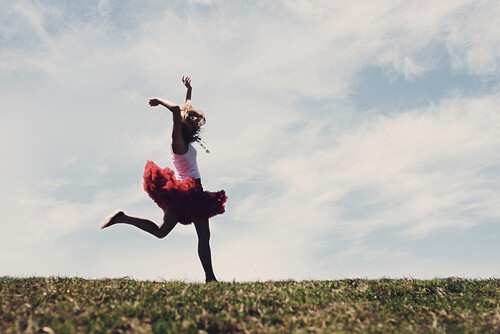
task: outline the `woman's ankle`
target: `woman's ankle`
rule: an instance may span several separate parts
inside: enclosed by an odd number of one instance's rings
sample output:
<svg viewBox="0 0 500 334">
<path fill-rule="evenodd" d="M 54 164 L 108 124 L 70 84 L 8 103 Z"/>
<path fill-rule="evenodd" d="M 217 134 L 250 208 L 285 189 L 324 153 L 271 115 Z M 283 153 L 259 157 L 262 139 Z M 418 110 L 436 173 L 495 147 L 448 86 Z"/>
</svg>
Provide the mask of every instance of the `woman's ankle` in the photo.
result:
<svg viewBox="0 0 500 334">
<path fill-rule="evenodd" d="M 215 276 L 216 275 L 210 275 L 212 276 L 207 276 L 205 281 L 207 282 L 205 283 L 213 282 L 217 282 L 217 280 Z"/>
</svg>

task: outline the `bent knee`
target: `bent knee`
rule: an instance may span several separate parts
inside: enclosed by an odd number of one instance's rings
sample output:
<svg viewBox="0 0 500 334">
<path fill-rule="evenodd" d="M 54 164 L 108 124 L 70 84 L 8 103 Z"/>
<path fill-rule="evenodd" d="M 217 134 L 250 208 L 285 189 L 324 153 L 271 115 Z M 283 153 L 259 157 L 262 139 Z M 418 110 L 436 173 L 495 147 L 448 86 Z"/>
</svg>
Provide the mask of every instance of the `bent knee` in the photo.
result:
<svg viewBox="0 0 500 334">
<path fill-rule="evenodd" d="M 166 232 L 159 230 L 161 231 L 158 231 L 155 235 L 158 239 L 162 239 L 166 237 L 168 234 L 168 232 Z"/>
</svg>

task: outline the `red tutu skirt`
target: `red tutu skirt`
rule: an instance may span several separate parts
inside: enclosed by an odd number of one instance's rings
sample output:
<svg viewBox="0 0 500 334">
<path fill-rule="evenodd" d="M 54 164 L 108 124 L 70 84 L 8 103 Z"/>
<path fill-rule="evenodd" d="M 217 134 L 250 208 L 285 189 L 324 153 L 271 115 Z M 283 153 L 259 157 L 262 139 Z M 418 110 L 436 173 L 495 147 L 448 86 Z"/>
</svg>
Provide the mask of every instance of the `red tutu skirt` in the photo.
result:
<svg viewBox="0 0 500 334">
<path fill-rule="evenodd" d="M 159 167 L 152 161 L 148 161 L 145 167 L 144 176 L 144 189 L 158 206 L 165 212 L 168 207 L 176 208 L 180 215 L 179 222 L 183 224 L 189 224 L 193 222 L 193 218 L 209 218 L 225 212 L 225 203 L 227 199 L 224 190 L 214 192 L 204 191 L 201 184 L 192 178 L 177 180 L 174 175 L 174 171 L 168 168 L 163 169 Z"/>
</svg>

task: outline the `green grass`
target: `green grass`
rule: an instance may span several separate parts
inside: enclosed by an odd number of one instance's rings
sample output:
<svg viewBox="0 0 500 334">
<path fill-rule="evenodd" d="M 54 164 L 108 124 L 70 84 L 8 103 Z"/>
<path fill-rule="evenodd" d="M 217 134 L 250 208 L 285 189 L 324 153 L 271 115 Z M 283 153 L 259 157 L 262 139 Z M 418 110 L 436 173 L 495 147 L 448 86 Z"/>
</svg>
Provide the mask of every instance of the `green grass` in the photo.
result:
<svg viewBox="0 0 500 334">
<path fill-rule="evenodd" d="M 424 280 L 403 279 L 316 281 L 271 281 L 267 282 L 198 284 L 194 283 L 137 281 L 126 279 L 87 280 L 78 278 L 0 278 L 0 333 L 30 332 L 37 333 L 118 333 L 122 332 L 139 333 L 155 333 L 242 332 L 259 333 L 320 332 L 324 333 L 339 332 L 486 333 L 500 333 L 500 279 L 483 280 L 445 279 Z"/>
</svg>

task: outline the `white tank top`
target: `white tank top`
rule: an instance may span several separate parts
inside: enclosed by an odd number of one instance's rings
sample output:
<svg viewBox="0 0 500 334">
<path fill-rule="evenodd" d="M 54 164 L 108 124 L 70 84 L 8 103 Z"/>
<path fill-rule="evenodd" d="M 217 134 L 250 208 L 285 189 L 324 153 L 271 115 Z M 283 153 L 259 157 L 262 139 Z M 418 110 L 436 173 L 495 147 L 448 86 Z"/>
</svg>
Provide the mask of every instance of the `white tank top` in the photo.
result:
<svg viewBox="0 0 500 334">
<path fill-rule="evenodd" d="M 196 149 L 188 142 L 188 149 L 186 153 L 181 155 L 175 154 L 171 147 L 171 152 L 174 166 L 177 172 L 177 178 L 179 179 L 192 178 L 197 179 L 201 178 L 198 168 L 196 159 L 197 155 Z"/>
</svg>

